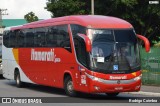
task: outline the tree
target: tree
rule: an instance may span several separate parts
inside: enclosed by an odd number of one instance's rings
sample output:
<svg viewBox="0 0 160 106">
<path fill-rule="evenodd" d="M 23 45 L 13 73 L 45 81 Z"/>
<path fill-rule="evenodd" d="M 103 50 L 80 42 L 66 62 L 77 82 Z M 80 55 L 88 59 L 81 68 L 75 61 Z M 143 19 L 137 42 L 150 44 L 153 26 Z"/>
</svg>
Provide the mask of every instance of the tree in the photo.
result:
<svg viewBox="0 0 160 106">
<path fill-rule="evenodd" d="M 103 3 L 99 3 L 102 1 L 100 0 L 95 0 L 95 4 L 99 4 L 97 5 L 95 5 L 95 13 L 98 14 L 113 16 L 121 18 L 128 21 L 129 22 L 133 25 L 137 33 L 141 34 L 145 36 L 150 39 L 150 41 L 154 40 L 158 40 L 158 36 L 160 36 L 160 8 L 159 4 L 149 4 L 149 1 L 147 0 L 111 0 L 103 1 Z M 103 11 L 103 9 L 105 10 L 107 11 Z M 153 44 L 152 41 L 151 43 Z M 101 8 L 102 7 L 104 8 Z"/>
<path fill-rule="evenodd" d="M 149 1 L 147 0 L 95 0 L 95 14 L 100 15 L 113 16 L 121 18 L 131 23 L 134 27 L 136 32 L 139 34 L 146 36 L 150 41 L 154 40 L 158 40 L 158 36 L 160 36 L 160 8 L 159 4 L 149 4 Z M 62 16 L 80 14 L 90 14 L 91 12 L 91 0 L 47 0 L 47 5 L 45 8 L 53 14 L 53 17 L 57 17 Z"/>
<path fill-rule="evenodd" d="M 29 13 L 24 16 L 24 17 L 28 23 L 32 22 L 37 21 L 39 20 L 37 16 L 34 14 L 36 13 L 30 12 Z"/>
<path fill-rule="evenodd" d="M 46 0 L 49 1 L 45 4 L 48 6 L 44 8 L 46 9 L 52 13 L 52 17 L 57 17 L 71 15 L 86 14 L 90 13 L 89 12 L 89 11 L 85 9 L 87 8 L 85 8 L 87 4 L 85 3 L 87 2 L 83 2 L 86 0 Z"/>
<path fill-rule="evenodd" d="M 159 47 L 160 47 L 160 37 L 158 37 L 158 40 L 154 40 L 151 42 L 155 45 L 152 46 Z"/>
</svg>

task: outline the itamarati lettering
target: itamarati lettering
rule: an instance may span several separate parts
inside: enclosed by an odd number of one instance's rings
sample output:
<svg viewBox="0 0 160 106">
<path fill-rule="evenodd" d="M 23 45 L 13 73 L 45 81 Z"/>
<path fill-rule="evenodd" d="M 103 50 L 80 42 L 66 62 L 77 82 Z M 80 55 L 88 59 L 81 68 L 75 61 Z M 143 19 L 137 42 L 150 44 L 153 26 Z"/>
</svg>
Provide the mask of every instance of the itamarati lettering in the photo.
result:
<svg viewBox="0 0 160 106">
<path fill-rule="evenodd" d="M 60 62 L 60 58 L 56 58 L 56 56 L 54 52 L 54 49 L 52 49 L 49 51 L 36 51 L 35 49 L 31 49 L 31 60 L 34 61 L 47 61 Z"/>
<path fill-rule="evenodd" d="M 112 80 L 117 79 L 127 79 L 127 76 L 110 76 L 110 79 L 114 79 Z"/>
</svg>

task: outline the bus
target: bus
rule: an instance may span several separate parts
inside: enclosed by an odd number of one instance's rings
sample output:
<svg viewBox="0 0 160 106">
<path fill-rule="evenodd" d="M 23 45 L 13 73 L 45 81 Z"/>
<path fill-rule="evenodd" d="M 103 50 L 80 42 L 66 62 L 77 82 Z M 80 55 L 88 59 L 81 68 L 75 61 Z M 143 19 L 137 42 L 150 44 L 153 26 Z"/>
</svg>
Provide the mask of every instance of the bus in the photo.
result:
<svg viewBox="0 0 160 106">
<path fill-rule="evenodd" d="M 74 15 L 72 16 L 67 16 L 49 19 L 30 23 L 15 27 L 8 28 L 4 30 L 3 38 L 2 53 L 3 76 L 7 79 L 15 80 L 17 87 L 22 87 L 26 83 L 30 83 L 47 86 L 55 87 L 64 89 L 67 95 L 71 96 L 75 96 L 77 92 L 92 93 L 104 93 L 110 96 L 115 96 L 122 92 L 128 92 L 139 91 L 141 86 L 141 78 L 142 74 L 141 72 L 140 55 L 139 44 L 138 39 L 143 40 L 145 45 L 146 52 L 149 52 L 150 48 L 150 44 L 147 38 L 141 35 L 136 34 L 134 29 L 132 25 L 126 21 L 115 17 L 95 15 Z"/>
</svg>

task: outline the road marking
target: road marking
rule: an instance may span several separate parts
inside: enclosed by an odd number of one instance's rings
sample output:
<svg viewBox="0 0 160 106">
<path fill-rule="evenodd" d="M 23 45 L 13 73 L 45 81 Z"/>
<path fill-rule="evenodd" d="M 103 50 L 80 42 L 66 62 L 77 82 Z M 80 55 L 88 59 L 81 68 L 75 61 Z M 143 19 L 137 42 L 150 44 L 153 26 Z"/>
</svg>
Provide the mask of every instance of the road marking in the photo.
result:
<svg viewBox="0 0 160 106">
<path fill-rule="evenodd" d="M 141 95 L 154 96 L 160 96 L 160 93 L 150 92 L 138 91 L 140 92 L 126 92 L 124 93 L 132 94 Z"/>
</svg>

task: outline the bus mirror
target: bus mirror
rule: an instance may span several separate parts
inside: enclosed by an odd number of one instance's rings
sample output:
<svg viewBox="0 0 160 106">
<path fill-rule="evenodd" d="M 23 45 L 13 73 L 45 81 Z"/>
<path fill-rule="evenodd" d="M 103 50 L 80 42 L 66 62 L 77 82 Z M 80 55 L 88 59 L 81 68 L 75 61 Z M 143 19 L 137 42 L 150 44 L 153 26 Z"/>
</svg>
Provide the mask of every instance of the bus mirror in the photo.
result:
<svg viewBox="0 0 160 106">
<path fill-rule="evenodd" d="M 92 48 L 91 44 L 91 40 L 86 36 L 85 40 L 86 50 L 87 52 L 91 52 Z"/>
<path fill-rule="evenodd" d="M 91 44 L 91 40 L 88 38 L 89 37 L 83 34 L 79 34 L 77 35 L 84 39 L 85 43 L 86 49 L 87 52 L 91 52 L 92 47 Z"/>
<path fill-rule="evenodd" d="M 137 34 L 137 37 L 142 40 L 144 41 L 146 53 L 147 52 L 151 51 L 150 50 L 150 44 L 149 40 L 145 37 L 141 35 Z"/>
</svg>

